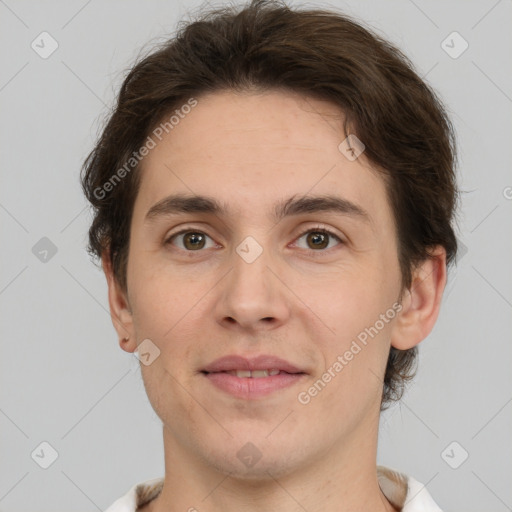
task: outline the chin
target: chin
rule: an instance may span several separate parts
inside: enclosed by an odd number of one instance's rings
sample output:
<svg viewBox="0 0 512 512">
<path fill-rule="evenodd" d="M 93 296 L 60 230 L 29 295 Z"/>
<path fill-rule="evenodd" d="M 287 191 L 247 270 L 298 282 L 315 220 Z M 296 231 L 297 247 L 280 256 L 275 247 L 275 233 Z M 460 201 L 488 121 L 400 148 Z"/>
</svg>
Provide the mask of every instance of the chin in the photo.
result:
<svg viewBox="0 0 512 512">
<path fill-rule="evenodd" d="M 262 441 L 254 443 L 247 440 L 247 436 L 243 441 L 237 440 L 231 440 L 222 452 L 217 451 L 221 448 L 217 445 L 204 459 L 207 464 L 214 467 L 218 471 L 240 481 L 250 481 L 255 483 L 264 482 L 287 475 L 303 466 L 303 461 L 298 459 L 298 450 L 284 446 L 280 439 L 277 446 L 265 440 L 263 435 Z"/>
</svg>

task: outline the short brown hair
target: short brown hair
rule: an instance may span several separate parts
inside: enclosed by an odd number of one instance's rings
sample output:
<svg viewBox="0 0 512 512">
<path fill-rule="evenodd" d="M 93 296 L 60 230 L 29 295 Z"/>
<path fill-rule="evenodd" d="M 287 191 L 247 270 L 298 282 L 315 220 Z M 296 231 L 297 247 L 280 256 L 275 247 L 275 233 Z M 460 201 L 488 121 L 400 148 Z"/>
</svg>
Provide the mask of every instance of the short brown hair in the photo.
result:
<svg viewBox="0 0 512 512">
<path fill-rule="evenodd" d="M 452 224 L 458 196 L 455 176 L 456 154 L 455 134 L 442 102 L 414 70 L 413 65 L 401 51 L 360 23 L 343 14 L 321 10 L 291 9 L 281 1 L 255 0 L 243 7 L 225 7 L 208 12 L 177 30 L 177 35 L 143 58 L 132 68 L 121 86 L 117 103 L 96 145 L 84 162 L 81 177 L 82 189 L 95 210 L 89 233 L 88 253 L 97 257 L 107 254 L 117 281 L 126 292 L 130 227 L 134 203 L 140 186 L 140 165 L 133 161 L 133 155 L 156 126 L 176 108 L 201 94 L 223 90 L 244 91 L 288 90 L 336 104 L 345 114 L 344 137 L 348 134 L 347 127 L 365 144 L 365 156 L 382 174 L 397 227 L 398 250 L 403 289 L 410 288 L 413 267 L 429 257 L 431 248 L 439 244 L 446 249 L 448 265 L 455 259 L 457 243 Z M 414 376 L 417 347 L 403 351 L 391 347 L 384 380 L 381 409 L 402 397 L 405 383 Z M 116 171 L 125 166 L 122 183 L 110 187 L 107 195 L 104 186 Z M 134 169 L 126 173 L 126 163 L 130 160 Z"/>
</svg>

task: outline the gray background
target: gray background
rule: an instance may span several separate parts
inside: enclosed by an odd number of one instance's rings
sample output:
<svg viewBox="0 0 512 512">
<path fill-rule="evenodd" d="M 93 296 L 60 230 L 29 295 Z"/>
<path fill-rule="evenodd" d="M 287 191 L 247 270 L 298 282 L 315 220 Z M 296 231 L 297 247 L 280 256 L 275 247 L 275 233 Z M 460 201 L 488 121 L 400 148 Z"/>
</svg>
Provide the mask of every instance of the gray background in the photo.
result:
<svg viewBox="0 0 512 512">
<path fill-rule="evenodd" d="M 91 217 L 79 186 L 79 171 L 125 74 L 140 50 L 175 32 L 177 21 L 201 2 L 155 1 L 97 1 L 22 2 L 0 1 L 1 70 L 0 99 L 2 265 L 0 269 L 1 344 L 0 373 L 0 512 L 96 511 L 105 509 L 137 482 L 164 475 L 161 423 L 147 401 L 136 357 L 121 350 L 109 316 L 106 281 L 85 252 L 86 235 Z M 512 110 L 511 35 L 512 6 L 510 0 L 430 2 L 417 0 L 349 2 L 337 1 L 293 4 L 339 9 L 357 17 L 403 49 L 447 105 L 458 135 L 460 185 L 463 191 L 457 236 L 464 247 L 457 269 L 451 273 L 440 317 L 431 335 L 421 344 L 419 374 L 402 401 L 381 416 L 378 462 L 409 474 L 425 485 L 444 511 L 512 511 L 511 471 L 512 467 L 512 379 L 511 375 L 512 277 L 510 270 L 512 210 Z M 43 60 L 30 46 L 42 31 L 48 31 L 60 46 L 51 56 Z M 446 53 L 441 43 L 455 30 L 470 44 L 467 50 L 455 59 Z M 48 470 L 40 467 L 30 455 L 46 440 L 59 454 Z M 58 251 L 43 262 L 36 255 L 49 238 Z M 456 469 L 464 457 L 464 449 L 470 456 Z"/>
</svg>

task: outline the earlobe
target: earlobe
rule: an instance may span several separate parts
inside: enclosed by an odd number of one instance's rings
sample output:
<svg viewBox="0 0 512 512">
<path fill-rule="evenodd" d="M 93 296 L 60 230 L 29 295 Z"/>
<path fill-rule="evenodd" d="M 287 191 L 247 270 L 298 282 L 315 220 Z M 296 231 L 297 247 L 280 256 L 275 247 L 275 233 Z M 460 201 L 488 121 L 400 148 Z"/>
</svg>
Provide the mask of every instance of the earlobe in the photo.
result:
<svg viewBox="0 0 512 512">
<path fill-rule="evenodd" d="M 102 266 L 106 277 L 108 288 L 108 295 L 111 318 L 119 339 L 119 345 L 124 350 L 131 353 L 137 350 L 137 346 L 135 336 L 133 325 L 133 319 L 130 305 L 125 294 L 121 289 L 115 278 L 107 251 L 102 256 Z"/>
<path fill-rule="evenodd" d="M 392 330 L 391 345 L 399 350 L 406 350 L 415 346 L 427 337 L 433 328 L 438 317 L 443 293 L 446 283 L 446 250 L 442 247 L 437 247 L 430 253 L 430 257 L 424 261 L 414 270 L 411 288 L 404 293 L 401 311 L 397 317 Z"/>
</svg>

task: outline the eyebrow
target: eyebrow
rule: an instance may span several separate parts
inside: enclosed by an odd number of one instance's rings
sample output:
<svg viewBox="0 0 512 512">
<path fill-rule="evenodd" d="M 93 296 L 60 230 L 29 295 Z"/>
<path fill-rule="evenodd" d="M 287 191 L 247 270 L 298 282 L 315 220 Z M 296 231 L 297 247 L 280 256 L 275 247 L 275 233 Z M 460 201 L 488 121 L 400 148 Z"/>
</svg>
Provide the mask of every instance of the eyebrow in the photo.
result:
<svg viewBox="0 0 512 512">
<path fill-rule="evenodd" d="M 272 220 L 279 221 L 286 217 L 309 213 L 328 212 L 358 218 L 371 225 L 371 217 L 364 208 L 344 198 L 333 195 L 304 196 L 298 198 L 294 195 L 288 199 L 277 202 L 274 206 L 272 213 Z M 232 213 L 228 205 L 212 197 L 200 195 L 173 194 L 162 199 L 152 206 L 146 214 L 144 222 L 149 223 L 159 218 L 177 214 L 194 213 L 204 213 L 219 216 L 226 216 Z"/>
</svg>

